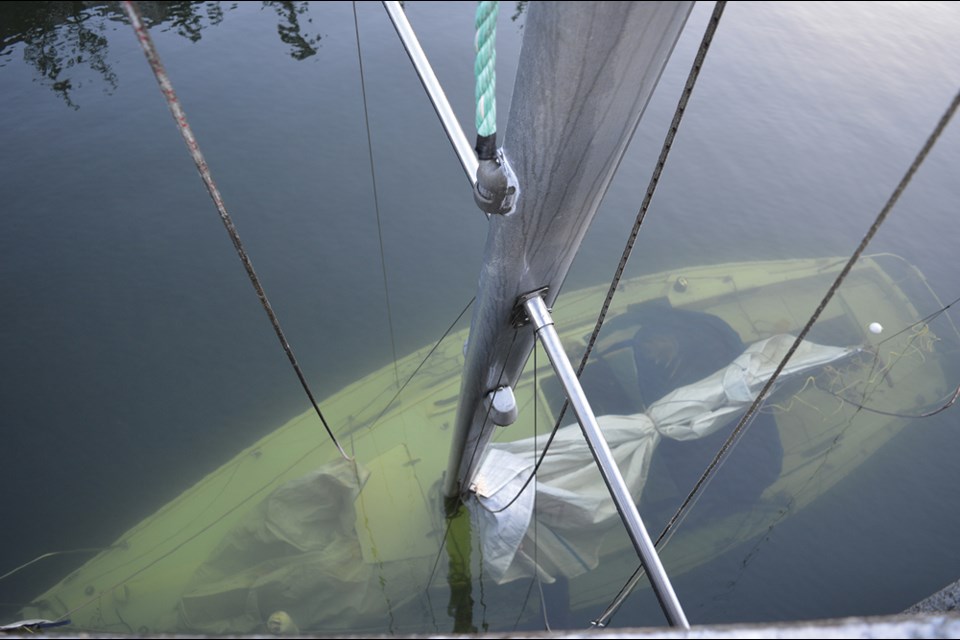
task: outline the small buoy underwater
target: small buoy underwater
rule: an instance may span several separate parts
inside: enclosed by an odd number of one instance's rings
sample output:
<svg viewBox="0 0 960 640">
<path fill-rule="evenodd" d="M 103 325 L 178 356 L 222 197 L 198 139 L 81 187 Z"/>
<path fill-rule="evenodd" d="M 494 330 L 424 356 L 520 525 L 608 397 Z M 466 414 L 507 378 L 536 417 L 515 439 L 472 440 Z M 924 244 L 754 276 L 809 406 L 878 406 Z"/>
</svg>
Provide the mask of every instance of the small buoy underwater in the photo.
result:
<svg viewBox="0 0 960 640">
<path fill-rule="evenodd" d="M 877 335 L 881 334 L 883 330 L 883 326 L 878 322 L 873 322 L 869 324 L 868 328 L 870 332 Z"/>
<path fill-rule="evenodd" d="M 301 632 L 287 612 L 280 610 L 271 614 L 268 619 L 266 624 L 268 632 L 275 635 L 286 636 L 297 636 Z"/>
</svg>

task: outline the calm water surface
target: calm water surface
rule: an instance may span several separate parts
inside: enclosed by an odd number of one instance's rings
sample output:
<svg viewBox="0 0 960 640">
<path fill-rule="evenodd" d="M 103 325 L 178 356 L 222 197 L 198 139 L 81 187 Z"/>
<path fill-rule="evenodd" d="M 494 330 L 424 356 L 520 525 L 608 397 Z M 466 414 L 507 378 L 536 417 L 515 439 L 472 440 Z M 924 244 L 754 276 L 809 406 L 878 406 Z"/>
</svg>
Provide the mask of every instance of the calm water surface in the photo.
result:
<svg viewBox="0 0 960 640">
<path fill-rule="evenodd" d="M 4 2 L 0 15 L 0 415 L 3 427 L 1 573 L 50 551 L 103 546 L 241 449 L 306 408 L 306 402 L 190 161 L 131 29 L 114 5 Z M 357 3 L 380 212 L 374 206 L 352 5 L 348 3 L 146 3 L 155 42 L 242 237 L 314 389 L 321 398 L 437 338 L 474 294 L 486 228 L 431 107 L 379 3 Z M 960 86 L 960 11 L 954 3 L 770 3 L 733 3 L 728 6 L 630 266 L 631 275 L 691 264 L 851 253 Z M 680 578 L 676 585 L 693 623 L 766 620 L 895 613 L 960 576 L 957 412 L 915 423 L 821 502 L 774 527 L 765 538 Z M 899 254 L 918 265 L 944 302 L 960 297 L 956 251 L 960 208 L 960 124 L 953 122 L 870 247 Z M 565 287 L 602 283 L 612 275 L 712 5 L 697 5 Z M 406 2 L 407 12 L 461 121 L 472 135 L 473 3 Z M 44 561 L 0 583 L 0 623 L 85 556 L 70 555 Z M 503 2 L 497 41 L 500 126 L 503 130 L 523 28 L 523 6 Z M 617 624 L 663 624 L 655 602 L 644 596 L 618 615 Z M 513 623 L 478 607 L 475 624 L 508 631 Z M 453 629 L 442 616 L 435 628 Z"/>
</svg>

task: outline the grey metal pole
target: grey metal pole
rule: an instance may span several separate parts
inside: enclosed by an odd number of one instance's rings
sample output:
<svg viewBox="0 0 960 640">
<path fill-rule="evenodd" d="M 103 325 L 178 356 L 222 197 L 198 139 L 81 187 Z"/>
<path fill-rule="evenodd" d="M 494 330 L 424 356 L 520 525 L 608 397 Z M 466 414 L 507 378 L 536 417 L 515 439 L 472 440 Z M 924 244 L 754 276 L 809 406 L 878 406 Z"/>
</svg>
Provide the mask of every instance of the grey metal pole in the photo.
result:
<svg viewBox="0 0 960 640">
<path fill-rule="evenodd" d="M 689 629 L 689 624 L 639 513 L 580 384 L 576 374 L 563 348 L 544 300 L 538 295 L 524 301 L 524 307 L 565 390 L 586 439 L 633 543 L 650 579 L 661 606 L 669 622 L 673 626 Z"/>
<path fill-rule="evenodd" d="M 399 2 L 385 0 L 383 4 L 410 58 L 460 162 L 473 189 L 477 179 L 478 159 L 472 146 L 459 123 L 451 106 Z"/>
</svg>

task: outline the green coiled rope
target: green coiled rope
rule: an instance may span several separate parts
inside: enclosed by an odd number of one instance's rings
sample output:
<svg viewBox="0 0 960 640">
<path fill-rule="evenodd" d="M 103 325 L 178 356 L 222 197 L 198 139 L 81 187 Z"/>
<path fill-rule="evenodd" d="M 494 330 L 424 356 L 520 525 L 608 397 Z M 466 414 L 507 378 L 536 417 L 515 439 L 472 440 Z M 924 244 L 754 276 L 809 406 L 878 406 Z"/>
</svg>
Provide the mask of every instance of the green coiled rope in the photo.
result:
<svg viewBox="0 0 960 640">
<path fill-rule="evenodd" d="M 476 33 L 475 45 L 477 54 L 475 60 L 476 96 L 476 124 L 478 139 L 494 136 L 496 132 L 495 67 L 495 48 L 496 26 L 499 4 L 495 1 L 479 1 L 475 18 Z"/>
</svg>

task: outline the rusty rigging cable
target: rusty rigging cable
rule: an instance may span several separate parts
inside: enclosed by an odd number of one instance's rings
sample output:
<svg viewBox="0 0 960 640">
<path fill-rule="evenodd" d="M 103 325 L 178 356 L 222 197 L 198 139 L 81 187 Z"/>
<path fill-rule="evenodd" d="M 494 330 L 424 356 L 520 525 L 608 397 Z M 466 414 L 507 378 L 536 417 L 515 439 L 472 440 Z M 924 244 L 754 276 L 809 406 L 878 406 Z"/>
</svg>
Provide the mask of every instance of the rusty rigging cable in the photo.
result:
<svg viewBox="0 0 960 640">
<path fill-rule="evenodd" d="M 286 355 L 302 387 L 328 435 L 344 459 L 351 460 L 338 441 L 322 413 L 272 307 L 242 243 L 206 162 L 167 74 L 160 60 L 154 44 L 141 17 L 139 9 L 133 1 L 126 0 L 121 4 L 133 26 L 142 49 L 157 80 L 172 115 L 192 157 L 202 180 L 232 241 L 238 255 L 256 292 Z"/>
</svg>

